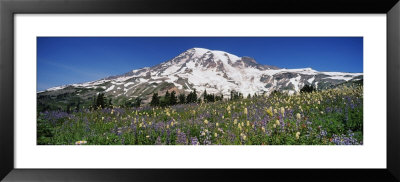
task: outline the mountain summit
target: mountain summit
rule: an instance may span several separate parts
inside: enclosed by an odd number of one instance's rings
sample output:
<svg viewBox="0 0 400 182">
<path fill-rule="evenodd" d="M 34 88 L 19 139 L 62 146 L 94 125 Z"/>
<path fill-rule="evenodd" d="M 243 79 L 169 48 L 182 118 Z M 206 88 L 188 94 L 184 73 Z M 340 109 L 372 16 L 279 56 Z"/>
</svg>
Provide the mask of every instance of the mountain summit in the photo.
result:
<svg viewBox="0 0 400 182">
<path fill-rule="evenodd" d="M 148 100 L 153 93 L 163 94 L 167 91 L 174 91 L 178 93 L 187 93 L 196 89 L 200 95 L 205 89 L 210 94 L 222 94 L 225 98 L 229 97 L 231 91 L 237 91 L 243 93 L 244 96 L 256 94 L 270 93 L 275 90 L 292 94 L 298 92 L 305 85 L 312 85 L 319 89 L 329 88 L 350 81 L 362 80 L 362 73 L 324 72 L 319 72 L 311 68 L 293 69 L 283 69 L 273 66 L 259 64 L 252 57 L 240 57 L 223 51 L 204 49 L 206 48 L 192 48 L 180 54 L 172 59 L 161 63 L 155 66 L 138 69 L 132 71 L 124 74 L 86 83 L 68 85 L 51 88 L 37 95 L 55 95 L 68 93 L 69 94 L 85 98 L 89 98 L 98 93 L 103 92 L 108 96 L 116 98 L 133 98 L 140 97 Z"/>
</svg>

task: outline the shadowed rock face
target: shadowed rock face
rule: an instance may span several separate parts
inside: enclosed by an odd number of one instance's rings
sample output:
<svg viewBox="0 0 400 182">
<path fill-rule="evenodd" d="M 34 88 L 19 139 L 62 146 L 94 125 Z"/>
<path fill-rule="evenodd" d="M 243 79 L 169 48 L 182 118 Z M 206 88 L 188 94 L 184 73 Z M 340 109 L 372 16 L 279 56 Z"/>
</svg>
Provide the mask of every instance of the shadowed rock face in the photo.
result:
<svg viewBox="0 0 400 182">
<path fill-rule="evenodd" d="M 254 67 L 261 70 L 265 70 L 270 69 L 275 70 L 279 69 L 278 67 L 274 66 L 266 65 L 262 65 L 256 62 L 253 58 L 244 56 L 244 57 L 241 58 L 242 62 L 247 66 L 245 67 Z"/>
<path fill-rule="evenodd" d="M 104 92 L 109 97 L 117 98 L 124 97 L 131 98 L 142 97 L 146 103 L 154 92 L 164 95 L 167 90 L 185 94 L 196 89 L 200 95 L 206 88 L 208 93 L 213 94 L 222 94 L 227 98 L 232 90 L 239 91 L 245 95 L 257 93 L 269 93 L 275 90 L 292 93 L 298 92 L 305 85 L 313 85 L 319 89 L 330 88 L 336 85 L 354 81 L 362 82 L 362 73 L 354 73 L 318 72 L 310 68 L 298 69 L 282 69 L 274 66 L 258 64 L 252 57 L 239 57 L 226 52 L 209 50 L 201 48 L 194 48 L 186 51 L 174 58 L 154 66 L 139 69 L 126 73 L 91 82 L 58 87 L 49 89 L 44 92 L 38 93 L 38 97 L 55 96 L 67 93 L 71 95 L 88 98 L 100 92 Z"/>
</svg>

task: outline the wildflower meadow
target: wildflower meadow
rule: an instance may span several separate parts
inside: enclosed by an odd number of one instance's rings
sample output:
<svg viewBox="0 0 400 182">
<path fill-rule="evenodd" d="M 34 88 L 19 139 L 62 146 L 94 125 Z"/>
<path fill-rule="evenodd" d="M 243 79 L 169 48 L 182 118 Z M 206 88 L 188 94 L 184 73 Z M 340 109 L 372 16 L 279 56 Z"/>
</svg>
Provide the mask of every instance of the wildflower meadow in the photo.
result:
<svg viewBox="0 0 400 182">
<path fill-rule="evenodd" d="M 37 118 L 37 144 L 42 145 L 363 145 L 363 85 L 358 85 L 308 92 L 299 93 L 291 95 L 280 93 L 274 93 L 270 95 L 259 95 L 253 97 L 233 100 L 227 99 L 210 103 L 200 102 L 202 103 L 180 104 L 163 107 L 158 106 L 154 107 L 148 106 L 126 108 L 116 107 L 94 109 L 90 108 L 82 108 L 69 113 L 61 111 L 51 111 L 39 112 Z"/>
</svg>

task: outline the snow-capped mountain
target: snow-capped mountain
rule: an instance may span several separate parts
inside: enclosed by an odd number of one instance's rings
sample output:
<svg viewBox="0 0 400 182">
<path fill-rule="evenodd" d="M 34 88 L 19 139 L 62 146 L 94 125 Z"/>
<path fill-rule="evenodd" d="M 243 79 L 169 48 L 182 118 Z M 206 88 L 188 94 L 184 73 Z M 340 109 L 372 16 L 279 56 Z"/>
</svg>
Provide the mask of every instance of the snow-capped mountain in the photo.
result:
<svg viewBox="0 0 400 182">
<path fill-rule="evenodd" d="M 158 92 L 161 96 L 167 90 L 179 93 L 187 93 L 196 89 L 199 95 L 205 90 L 211 94 L 223 94 L 226 99 L 232 90 L 240 92 L 245 96 L 255 94 L 267 93 L 277 90 L 291 94 L 298 92 L 305 84 L 312 85 L 320 89 L 331 87 L 349 81 L 362 80 L 362 73 L 322 72 L 316 71 L 311 68 L 293 69 L 283 69 L 273 66 L 259 64 L 253 58 L 247 57 L 240 57 L 226 52 L 201 48 L 193 48 L 184 52 L 172 59 L 152 67 L 147 67 L 131 71 L 122 75 L 114 76 L 99 80 L 80 84 L 74 84 L 51 88 L 38 94 L 47 94 L 54 95 L 66 93 L 89 97 L 92 93 L 104 92 L 106 96 L 135 98 L 138 97 L 148 99 L 153 93 Z"/>
</svg>

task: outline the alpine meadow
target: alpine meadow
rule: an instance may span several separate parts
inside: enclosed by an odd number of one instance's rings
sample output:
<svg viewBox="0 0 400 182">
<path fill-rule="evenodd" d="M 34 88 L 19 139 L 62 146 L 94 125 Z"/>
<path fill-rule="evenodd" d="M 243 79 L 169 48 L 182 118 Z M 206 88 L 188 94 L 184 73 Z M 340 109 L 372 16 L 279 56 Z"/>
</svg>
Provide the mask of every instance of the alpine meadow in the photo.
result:
<svg viewBox="0 0 400 182">
<path fill-rule="evenodd" d="M 37 145 L 363 145 L 363 37 L 358 37 L 38 37 L 37 140 Z"/>
</svg>

